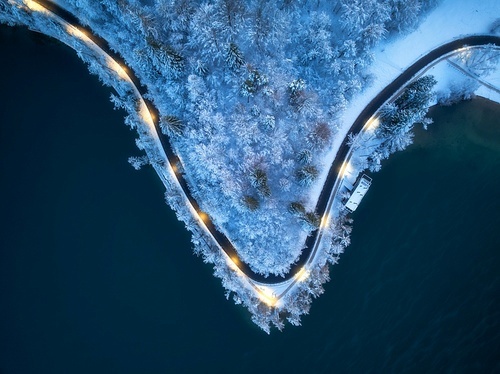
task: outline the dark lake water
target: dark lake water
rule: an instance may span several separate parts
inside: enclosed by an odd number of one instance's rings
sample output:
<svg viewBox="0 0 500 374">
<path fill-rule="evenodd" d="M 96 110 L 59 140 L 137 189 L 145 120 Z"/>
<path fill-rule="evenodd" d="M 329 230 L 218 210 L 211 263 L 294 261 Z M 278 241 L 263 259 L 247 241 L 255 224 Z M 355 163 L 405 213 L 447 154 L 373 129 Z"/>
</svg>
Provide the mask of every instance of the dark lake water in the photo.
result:
<svg viewBox="0 0 500 374">
<path fill-rule="evenodd" d="M 134 135 L 122 123 L 124 113 L 115 111 L 108 99 L 111 92 L 90 75 L 71 50 L 58 43 L 20 29 L 0 27 L 0 207 L 0 373 L 254 373 L 258 372 L 347 373 L 500 372 L 500 215 L 500 107 L 482 99 L 432 111 L 435 123 L 428 132 L 418 132 L 416 144 L 386 162 L 356 214 L 351 245 L 332 272 L 325 294 L 315 301 L 299 329 L 288 325 L 283 333 L 264 334 L 254 326 L 245 310 L 225 300 L 220 282 L 211 276 L 211 268 L 192 255 L 188 234 L 163 201 L 163 187 L 151 168 L 136 172 L 127 163 L 128 156 L 140 154 L 134 144 Z"/>
</svg>

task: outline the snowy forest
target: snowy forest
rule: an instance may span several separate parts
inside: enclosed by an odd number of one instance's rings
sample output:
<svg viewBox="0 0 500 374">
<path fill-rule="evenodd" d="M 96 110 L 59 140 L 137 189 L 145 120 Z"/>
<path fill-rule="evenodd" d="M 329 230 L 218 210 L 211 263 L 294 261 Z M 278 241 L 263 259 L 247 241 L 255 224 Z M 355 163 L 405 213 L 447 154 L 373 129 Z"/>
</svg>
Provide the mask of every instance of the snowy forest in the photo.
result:
<svg viewBox="0 0 500 374">
<path fill-rule="evenodd" d="M 285 0 L 273 2 L 254 0 L 179 1 L 175 0 L 138 1 L 130 0 L 62 0 L 61 4 L 107 41 L 112 49 L 121 55 L 147 88 L 148 97 L 159 111 L 161 130 L 169 139 L 180 162 L 174 167 L 184 176 L 194 197 L 219 230 L 232 241 L 241 259 L 255 272 L 264 275 L 285 275 L 300 256 L 306 237 L 321 224 L 315 208 L 322 182 L 320 176 L 331 166 L 322 161 L 336 139 L 342 115 L 349 101 L 369 85 L 373 78 L 366 72 L 372 60 L 373 49 L 378 43 L 411 31 L 435 4 L 435 0 L 408 1 L 400 0 Z M 351 221 L 345 210 L 337 209 L 338 214 L 328 228 L 327 236 L 309 279 L 283 301 L 283 309 L 269 307 L 241 285 L 241 281 L 222 256 L 219 249 L 198 227 L 178 189 L 167 187 L 166 200 L 193 233 L 194 251 L 214 265 L 215 275 L 221 278 L 228 296 L 249 308 L 255 323 L 268 332 L 270 322 L 281 330 L 284 318 L 294 325 L 300 324 L 300 315 L 308 312 L 311 299 L 323 293 L 322 285 L 328 278 L 328 264 L 334 264 L 350 241 Z M 431 76 L 425 76 L 412 82 L 397 99 L 382 108 L 379 126 L 374 133 L 351 137 L 348 144 L 356 151 L 353 160 L 357 170 L 379 171 L 381 160 L 411 144 L 414 123 L 430 124 L 425 114 L 433 98 L 432 89 L 436 80 Z M 148 151 L 147 155 L 132 157 L 131 164 L 137 168 L 146 163 L 159 166 L 151 141 L 141 129 L 134 100 L 125 84 L 112 99 L 116 106 L 124 108 L 130 113 L 125 122 L 139 132 L 138 148 Z M 52 34 L 62 33 L 54 23 L 27 18 L 20 8 L 10 7 L 5 0 L 0 0 L 0 22 L 27 24 L 31 27 L 53 29 Z M 107 85 L 112 80 L 98 63 L 87 55 L 83 46 L 76 46 L 79 55 Z"/>
<path fill-rule="evenodd" d="M 241 259 L 260 274 L 285 274 L 300 255 L 305 238 L 320 223 L 314 213 L 318 176 L 325 167 L 321 159 L 332 143 L 338 128 L 337 120 L 351 97 L 371 83 L 365 69 L 371 62 L 371 48 L 383 39 L 415 27 L 420 15 L 433 5 L 433 1 L 377 1 L 373 0 L 343 1 L 280 1 L 276 2 L 227 0 L 205 2 L 197 1 L 104 1 L 80 0 L 64 2 L 66 7 L 105 38 L 115 50 L 122 55 L 148 88 L 150 98 L 160 111 L 162 129 L 170 138 L 181 161 L 178 167 L 188 182 L 193 195 L 218 228 L 233 242 Z M 307 214 L 300 215 L 287 213 L 294 204 L 303 206 Z"/>
<path fill-rule="evenodd" d="M 374 131 L 362 132 L 356 137 L 349 134 L 348 142 L 353 152 L 352 160 L 354 169 L 358 171 L 368 170 L 375 173 L 381 169 L 381 162 L 395 152 L 405 150 L 413 141 L 413 128 L 415 124 L 421 124 L 425 130 L 432 123 L 432 119 L 426 117 L 429 106 L 435 101 L 436 96 L 433 89 L 437 82 L 433 76 L 426 75 L 410 83 L 401 94 L 392 102 L 385 104 L 379 111 L 379 124 Z"/>
</svg>

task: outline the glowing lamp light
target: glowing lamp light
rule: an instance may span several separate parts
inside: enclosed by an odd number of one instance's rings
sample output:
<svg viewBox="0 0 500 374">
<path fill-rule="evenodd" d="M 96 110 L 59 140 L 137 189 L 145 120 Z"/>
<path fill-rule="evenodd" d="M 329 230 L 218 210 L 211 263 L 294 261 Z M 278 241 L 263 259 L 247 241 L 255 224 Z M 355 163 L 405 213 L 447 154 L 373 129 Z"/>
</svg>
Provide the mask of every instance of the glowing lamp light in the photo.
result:
<svg viewBox="0 0 500 374">
<path fill-rule="evenodd" d="M 321 221 L 320 227 L 323 228 L 324 228 L 328 227 L 330 220 L 330 216 L 328 215 L 324 215 Z"/>
<path fill-rule="evenodd" d="M 36 2 L 31 0 L 25 0 L 25 4 L 30 10 L 40 12 L 46 12 L 46 9 L 42 6 Z"/>
<path fill-rule="evenodd" d="M 309 277 L 310 273 L 310 272 L 303 267 L 296 275 L 297 281 L 302 282 L 304 282 Z"/>
<path fill-rule="evenodd" d="M 234 256 L 232 256 L 228 258 L 226 262 L 227 264 L 233 271 L 238 272 L 239 269 L 237 263 L 238 265 L 238 258 Z"/>
<path fill-rule="evenodd" d="M 260 290 L 258 293 L 259 299 L 269 306 L 273 306 L 277 303 L 276 297 L 271 289 L 267 287 L 263 286 L 259 286 L 259 290 Z"/>
<path fill-rule="evenodd" d="M 147 123 L 152 123 L 152 121 L 151 114 L 145 105 L 143 105 L 145 104 L 141 105 L 141 110 L 140 108 L 139 114 L 143 121 Z"/>
<path fill-rule="evenodd" d="M 125 68 L 119 64 L 117 63 L 116 62 L 117 67 L 116 70 L 119 76 L 123 79 L 129 78 Z"/>
<path fill-rule="evenodd" d="M 367 124 L 368 124 L 367 129 L 371 131 L 376 129 L 380 124 L 380 119 L 377 117 L 370 119 Z"/>
</svg>

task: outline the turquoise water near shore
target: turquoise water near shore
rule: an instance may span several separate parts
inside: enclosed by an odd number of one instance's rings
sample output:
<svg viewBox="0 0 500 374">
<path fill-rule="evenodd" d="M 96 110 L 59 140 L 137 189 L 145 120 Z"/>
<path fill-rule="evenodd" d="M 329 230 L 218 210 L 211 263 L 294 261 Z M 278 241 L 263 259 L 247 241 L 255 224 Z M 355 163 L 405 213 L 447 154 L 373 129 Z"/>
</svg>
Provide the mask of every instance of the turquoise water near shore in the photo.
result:
<svg viewBox="0 0 500 374">
<path fill-rule="evenodd" d="M 189 235 L 164 203 L 162 185 L 150 167 L 136 172 L 125 162 L 129 156 L 138 154 L 132 133 L 123 124 L 123 112 L 113 111 L 108 90 L 97 81 L 67 47 L 35 34 L 3 26 L 0 30 L 0 98 L 0 331 L 0 373 L 75 373 L 256 372 L 303 372 L 320 373 L 345 372 L 499 372 L 500 332 L 500 242 L 498 231 L 500 224 L 500 107 L 482 99 L 430 111 L 435 123 L 427 132 L 417 131 L 416 144 L 392 157 L 374 177 L 374 183 L 356 213 L 351 245 L 331 272 L 332 279 L 299 328 L 287 326 L 284 332 L 265 335 L 252 324 L 246 310 L 225 300 L 220 282 L 211 275 L 211 268 L 191 254 Z"/>
</svg>

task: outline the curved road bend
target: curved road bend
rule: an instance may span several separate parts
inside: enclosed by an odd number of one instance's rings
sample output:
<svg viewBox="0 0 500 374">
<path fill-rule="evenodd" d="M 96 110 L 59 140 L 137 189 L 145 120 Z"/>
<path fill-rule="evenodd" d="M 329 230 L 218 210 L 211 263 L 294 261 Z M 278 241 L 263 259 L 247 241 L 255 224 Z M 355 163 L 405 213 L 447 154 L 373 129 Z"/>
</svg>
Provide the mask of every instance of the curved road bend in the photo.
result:
<svg viewBox="0 0 500 374">
<path fill-rule="evenodd" d="M 495 44 L 500 46 L 500 38 L 493 36 L 470 36 L 453 41 L 437 48 L 421 58 L 407 69 L 382 91 L 365 107 L 351 127 L 348 132 L 358 134 L 366 123 L 385 102 L 393 95 L 409 80 L 423 68 L 443 55 L 465 46 L 478 46 L 488 44 Z M 294 277 L 310 259 L 311 254 L 314 254 L 320 230 L 316 230 L 306 240 L 306 246 L 297 262 L 292 267 L 288 274 L 284 277 L 273 275 L 265 277 L 252 271 L 249 266 L 240 259 L 233 245 L 225 235 L 216 229 L 212 221 L 208 218 L 203 220 L 213 237 L 230 258 L 236 259 L 235 264 L 246 276 L 255 281 L 266 284 L 280 283 Z M 128 66 L 122 57 L 111 49 L 104 39 L 95 35 L 89 27 L 83 26 L 75 16 L 66 10 L 48 0 L 33 0 L 67 22 L 78 28 L 87 32 L 90 39 L 118 63 L 124 67 Z M 344 139 L 331 166 L 325 183 L 320 194 L 316 209 L 320 217 L 325 215 L 330 196 L 336 193 L 333 188 L 338 177 L 338 173 L 348 153 L 347 139 Z M 144 99 L 148 108 L 153 115 L 155 128 L 170 164 L 175 166 L 180 160 L 175 154 L 168 138 L 163 135 L 159 127 L 159 112 L 150 100 Z M 182 175 L 176 173 L 177 180 L 189 202 L 198 213 L 202 212 L 198 204 L 193 197 L 185 179 Z M 142 85 L 132 69 L 128 68 L 126 71 L 132 81 L 143 97 L 147 93 L 147 89 Z"/>
<path fill-rule="evenodd" d="M 363 110 L 358 116 L 347 133 L 353 133 L 353 135 L 358 135 L 368 120 L 376 113 L 378 109 L 421 70 L 432 62 L 449 53 L 464 47 L 477 46 L 492 44 L 500 47 L 500 37 L 487 35 L 477 35 L 458 39 L 445 44 L 438 47 L 422 57 L 410 66 L 400 75 L 380 92 Z M 339 173 L 340 169 L 348 154 L 347 136 L 343 141 L 329 170 L 327 177 L 320 194 L 316 207 L 318 214 L 323 217 L 325 215 L 329 199 L 331 195 L 337 193 L 333 189 Z M 309 261 L 309 258 L 315 246 L 319 233 L 319 229 L 306 239 L 306 246 L 299 260 L 292 270 L 294 274 Z"/>
<path fill-rule="evenodd" d="M 81 30 L 87 32 L 87 37 L 93 41 L 97 46 L 124 68 L 127 74 L 140 93 L 147 106 L 149 111 L 153 114 L 153 121 L 160 141 L 170 164 L 173 165 L 177 164 L 180 160 L 174 152 L 169 140 L 161 131 L 159 124 L 159 112 L 152 102 L 144 97 L 147 93 L 147 89 L 140 81 L 121 56 L 112 50 L 104 39 L 94 34 L 90 28 L 82 24 L 74 15 L 58 5 L 48 0 L 33 0 L 68 23 Z M 270 275 L 267 277 L 252 271 L 249 266 L 240 259 L 235 248 L 226 236 L 217 229 L 209 217 L 202 220 L 213 237 L 213 238 L 226 253 L 235 263 L 242 272 L 251 279 L 258 282 L 271 284 L 281 282 L 288 279 L 274 275 Z M 180 174 L 176 172 L 176 178 L 189 202 L 198 213 L 203 213 L 190 191 L 186 179 Z"/>
</svg>

